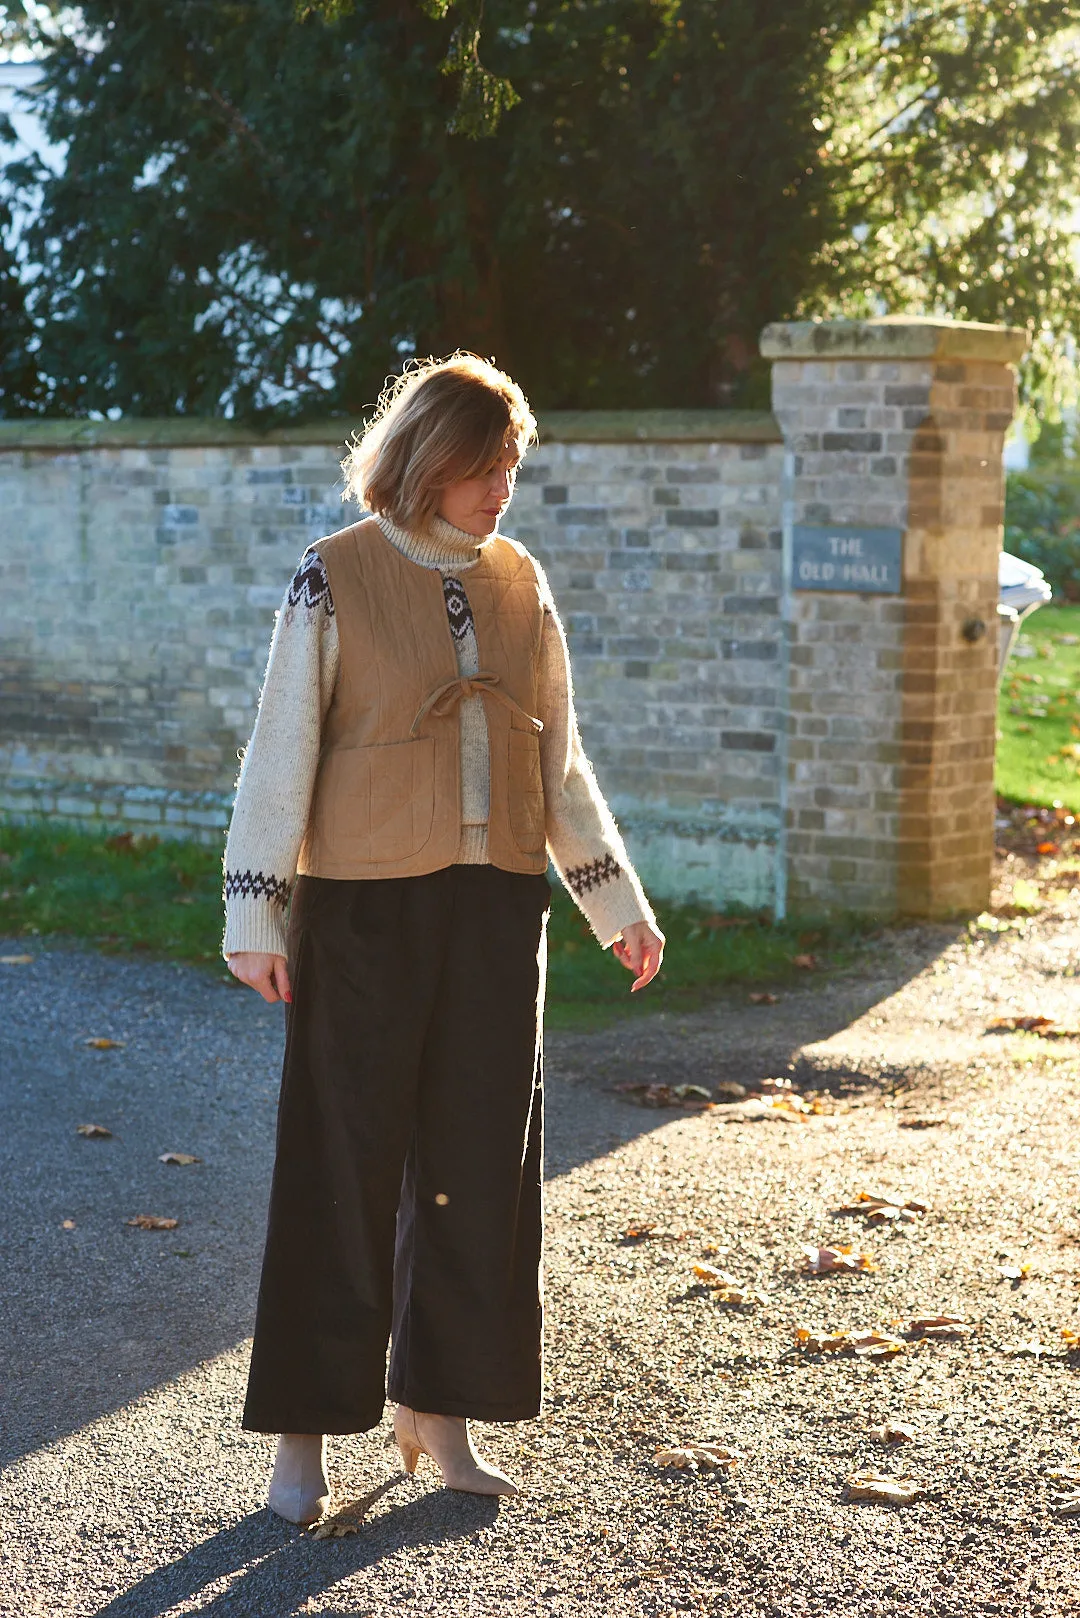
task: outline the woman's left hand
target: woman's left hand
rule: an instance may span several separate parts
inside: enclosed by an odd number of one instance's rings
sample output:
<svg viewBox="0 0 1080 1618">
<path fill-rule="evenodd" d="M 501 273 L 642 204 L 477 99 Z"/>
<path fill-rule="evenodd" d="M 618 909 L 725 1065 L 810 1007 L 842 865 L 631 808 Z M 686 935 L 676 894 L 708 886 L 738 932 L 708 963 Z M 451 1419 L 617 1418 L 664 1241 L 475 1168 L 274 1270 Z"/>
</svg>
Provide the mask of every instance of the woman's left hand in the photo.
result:
<svg viewBox="0 0 1080 1618">
<path fill-rule="evenodd" d="M 627 926 L 612 946 L 613 953 L 623 966 L 634 973 L 635 980 L 631 986 L 632 993 L 644 988 L 656 975 L 662 963 L 665 940 L 664 935 L 653 930 L 648 923 L 641 921 Z"/>
</svg>

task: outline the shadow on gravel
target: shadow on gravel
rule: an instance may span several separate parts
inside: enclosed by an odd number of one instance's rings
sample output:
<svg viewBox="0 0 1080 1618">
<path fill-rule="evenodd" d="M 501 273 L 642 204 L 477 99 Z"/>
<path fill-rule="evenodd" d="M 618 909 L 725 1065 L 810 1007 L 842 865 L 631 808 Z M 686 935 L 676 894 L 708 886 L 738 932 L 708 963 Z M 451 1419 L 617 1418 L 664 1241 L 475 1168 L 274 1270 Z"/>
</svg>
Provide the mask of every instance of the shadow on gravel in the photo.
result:
<svg viewBox="0 0 1080 1618">
<path fill-rule="evenodd" d="M 696 1084 L 709 1088 L 731 1080 L 752 1088 L 768 1077 L 789 1077 L 795 1087 L 841 1094 L 870 1089 L 892 1091 L 918 1084 L 935 1065 L 932 1059 L 909 1069 L 881 1060 L 852 1065 L 812 1049 L 842 1031 L 918 976 L 966 930 L 958 923 L 896 929 L 865 941 L 861 958 L 841 976 L 813 978 L 779 990 L 776 1004 L 754 1004 L 745 989 L 732 989 L 710 1009 L 699 1013 L 670 1013 L 588 1033 L 558 1032 L 547 1038 L 549 1076 L 614 1092 L 616 1084 Z M 553 1144 L 550 1167 L 561 1173 L 594 1154 L 580 1151 L 581 1140 Z M 620 1116 L 632 1117 L 644 1111 L 659 1123 L 678 1114 L 678 1108 L 655 1112 L 620 1096 Z"/>
<path fill-rule="evenodd" d="M 231 1578 L 231 1583 L 198 1606 L 199 1618 L 233 1618 L 301 1610 L 307 1600 L 397 1553 L 420 1546 L 429 1547 L 468 1538 L 495 1521 L 499 1509 L 497 1500 L 437 1490 L 366 1523 L 361 1534 L 332 1541 L 332 1547 L 281 1522 L 266 1510 L 255 1513 L 206 1540 L 174 1562 L 156 1570 L 98 1610 L 94 1618 L 154 1618 L 198 1597 L 209 1587 Z"/>
<path fill-rule="evenodd" d="M 190 968 L 104 956 L 51 942 L 33 945 L 33 963 L 3 969 L 4 1026 L 0 1051 L 0 1226 L 5 1232 L 5 1281 L 0 1293 L 0 1466 L 69 1434 L 242 1344 L 251 1331 L 269 1185 L 283 1026 L 280 1011 Z M 834 1035 L 919 972 L 954 939 L 957 928 L 925 927 L 870 940 L 856 973 L 786 989 L 776 1006 L 753 1007 L 740 989 L 703 1013 L 639 1019 L 594 1033 L 555 1032 L 548 1040 L 547 1173 L 554 1178 L 663 1126 L 677 1113 L 634 1107 L 607 1091 L 618 1081 L 714 1082 L 804 1072 L 803 1048 Z M 142 1232 L 127 1223 L 141 1213 L 177 1218 L 175 1231 Z M 163 1166 L 159 1156 L 170 1151 L 190 1152 L 202 1161 L 185 1169 Z M 102 1123 L 113 1138 L 88 1141 L 75 1133 L 80 1123 Z M 835 1073 L 829 1083 L 881 1084 L 882 1075 Z M 823 1087 L 823 1073 L 810 1062 L 804 1082 Z M 121 1042 L 106 1051 L 87 1046 L 101 1037 Z"/>
</svg>

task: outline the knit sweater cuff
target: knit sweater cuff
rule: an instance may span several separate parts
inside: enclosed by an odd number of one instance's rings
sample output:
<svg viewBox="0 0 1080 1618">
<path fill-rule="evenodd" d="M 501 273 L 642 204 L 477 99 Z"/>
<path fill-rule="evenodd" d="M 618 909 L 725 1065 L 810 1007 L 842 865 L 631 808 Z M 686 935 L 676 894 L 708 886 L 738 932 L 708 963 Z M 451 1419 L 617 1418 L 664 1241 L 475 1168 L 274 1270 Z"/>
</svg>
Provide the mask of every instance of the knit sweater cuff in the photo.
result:
<svg viewBox="0 0 1080 1618">
<path fill-rule="evenodd" d="M 607 948 L 618 938 L 624 928 L 644 920 L 655 930 L 657 926 L 656 918 L 635 875 L 622 869 L 618 875 L 587 891 L 575 895 L 579 906 L 602 947 Z"/>
<path fill-rule="evenodd" d="M 222 951 L 225 957 L 237 952 L 254 952 L 287 955 L 285 912 L 279 905 L 259 896 L 243 897 L 238 896 L 228 899 L 226 907 L 226 922 Z"/>
</svg>

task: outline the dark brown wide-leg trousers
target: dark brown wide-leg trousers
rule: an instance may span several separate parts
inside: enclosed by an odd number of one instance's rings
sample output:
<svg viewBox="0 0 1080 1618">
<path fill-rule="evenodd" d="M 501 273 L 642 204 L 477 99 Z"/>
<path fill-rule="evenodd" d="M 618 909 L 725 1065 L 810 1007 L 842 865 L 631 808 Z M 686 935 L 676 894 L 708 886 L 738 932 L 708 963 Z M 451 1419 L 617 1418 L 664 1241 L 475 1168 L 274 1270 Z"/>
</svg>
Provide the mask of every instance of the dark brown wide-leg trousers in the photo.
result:
<svg viewBox="0 0 1080 1618">
<path fill-rule="evenodd" d="M 276 1156 L 244 1427 L 262 1432 L 357 1432 L 379 1424 L 386 1396 L 421 1411 L 496 1421 L 530 1418 L 539 1412 L 541 1380 L 542 1090 L 540 1029 L 549 889 L 547 878 L 461 864 L 422 877 L 355 881 L 299 878 L 288 925 L 293 1003 L 288 1009 Z M 389 1378 L 385 1379 L 387 1341 L 392 1338 Z"/>
</svg>

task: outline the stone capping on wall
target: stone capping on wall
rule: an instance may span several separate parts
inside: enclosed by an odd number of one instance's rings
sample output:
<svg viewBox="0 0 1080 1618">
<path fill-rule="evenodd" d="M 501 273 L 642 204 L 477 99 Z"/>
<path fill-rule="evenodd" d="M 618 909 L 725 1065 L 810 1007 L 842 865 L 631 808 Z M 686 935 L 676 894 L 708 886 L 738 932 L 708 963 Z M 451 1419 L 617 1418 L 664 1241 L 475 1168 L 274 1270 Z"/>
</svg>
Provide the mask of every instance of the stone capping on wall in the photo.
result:
<svg viewBox="0 0 1080 1618">
<path fill-rule="evenodd" d="M 1018 363 L 1030 342 L 1027 330 L 980 323 L 899 315 L 865 320 L 774 323 L 764 327 L 759 345 L 762 357 L 772 360 L 832 359 L 899 360 L 928 359 Z"/>
<path fill-rule="evenodd" d="M 218 418 L 180 417 L 163 419 L 134 418 L 112 421 L 25 418 L 0 422 L 0 451 L 24 451 L 53 454 L 82 449 L 165 449 L 251 445 L 344 445 L 364 424 L 362 420 L 345 419 L 298 423 L 261 431 L 255 426 Z M 540 443 L 703 442 L 781 443 L 783 434 L 770 411 L 689 409 L 665 410 L 557 411 L 538 415 Z"/>
</svg>

